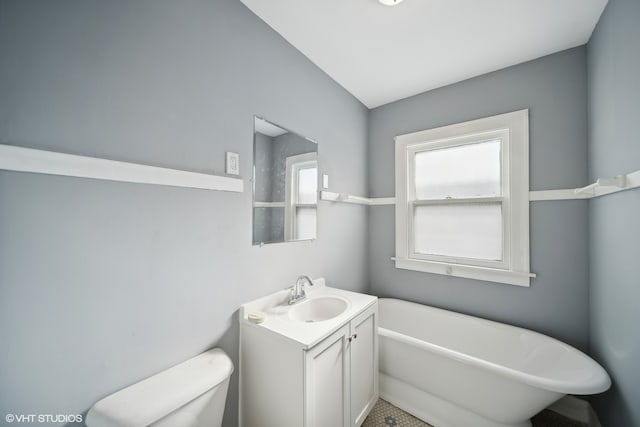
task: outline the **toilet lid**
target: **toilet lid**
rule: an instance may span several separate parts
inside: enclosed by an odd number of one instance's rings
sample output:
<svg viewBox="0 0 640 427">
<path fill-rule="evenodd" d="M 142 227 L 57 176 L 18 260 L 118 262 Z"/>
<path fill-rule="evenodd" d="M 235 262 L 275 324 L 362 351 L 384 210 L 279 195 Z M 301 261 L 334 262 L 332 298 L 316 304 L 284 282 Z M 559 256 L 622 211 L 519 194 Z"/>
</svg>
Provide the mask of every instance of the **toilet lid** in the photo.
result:
<svg viewBox="0 0 640 427">
<path fill-rule="evenodd" d="M 147 426 L 160 419 L 215 387 L 229 378 L 233 371 L 233 364 L 230 358 L 220 349 L 215 348 L 110 395 L 96 403 L 87 414 L 86 423 L 89 427 L 142 427 Z"/>
</svg>

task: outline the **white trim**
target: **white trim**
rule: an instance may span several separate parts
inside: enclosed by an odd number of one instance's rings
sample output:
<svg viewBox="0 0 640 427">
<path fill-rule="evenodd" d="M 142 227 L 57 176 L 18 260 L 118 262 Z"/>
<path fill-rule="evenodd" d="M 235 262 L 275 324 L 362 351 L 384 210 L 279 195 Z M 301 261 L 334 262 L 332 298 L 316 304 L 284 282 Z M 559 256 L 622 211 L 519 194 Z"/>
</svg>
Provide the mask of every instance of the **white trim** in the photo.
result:
<svg viewBox="0 0 640 427">
<path fill-rule="evenodd" d="M 457 264 L 414 259 L 406 259 L 391 257 L 397 268 L 444 275 L 496 282 L 526 287 L 530 286 L 530 278 L 535 278 L 537 274 L 526 272 L 513 271 L 502 269 L 471 265 Z"/>
<path fill-rule="evenodd" d="M 243 183 L 242 179 L 165 168 L 131 163 L 48 151 L 0 144 L 0 169 L 4 170 L 65 176 L 144 184 L 149 184 L 202 189 L 236 192 L 243 192 Z"/>
<path fill-rule="evenodd" d="M 297 189 L 298 185 L 297 174 L 300 169 L 313 168 L 317 168 L 317 152 L 310 152 L 301 154 L 289 156 L 285 158 L 285 199 L 284 206 L 285 210 L 284 219 L 284 227 L 285 241 L 297 240 L 295 227 L 296 221 L 295 222 L 296 208 L 298 207 L 297 196 L 294 200 L 294 196 L 298 193 Z M 311 239 L 302 239 L 305 240 L 313 240 Z M 316 190 L 317 188 L 317 180 L 316 182 Z"/>
<path fill-rule="evenodd" d="M 370 204 L 371 206 L 390 205 L 395 205 L 396 201 L 395 202 L 395 197 L 382 197 L 380 198 L 370 198 Z"/>
<path fill-rule="evenodd" d="M 529 279 L 534 276 L 529 271 L 529 162 L 528 150 L 529 142 L 528 110 L 522 110 L 486 118 L 397 136 L 395 140 L 396 200 L 396 268 L 401 268 L 510 284 L 521 286 L 529 286 Z M 499 138 L 502 142 L 502 199 L 504 228 L 503 235 L 503 259 L 496 262 L 479 262 L 453 258 L 451 262 L 443 262 L 441 257 L 422 256 L 418 257 L 413 250 L 411 227 L 413 201 L 411 160 L 416 151 L 486 141 Z"/>
<path fill-rule="evenodd" d="M 573 190 L 577 194 L 585 193 L 589 194 L 594 195 L 597 188 L 604 187 L 616 187 L 621 189 L 626 187 L 626 175 L 618 175 L 618 176 L 606 178 L 599 178 L 593 183 L 584 187 Z"/>
<path fill-rule="evenodd" d="M 571 200 L 588 199 L 592 197 L 587 194 L 576 194 L 574 189 L 561 189 L 557 190 L 549 190 L 529 191 L 529 200 L 532 201 L 559 200 Z"/>
<path fill-rule="evenodd" d="M 640 170 L 624 175 L 626 179 L 624 188 L 615 186 L 610 187 L 598 186 L 594 186 L 597 182 L 590 185 L 595 187 L 595 193 L 576 193 L 577 189 L 536 190 L 529 191 L 529 201 L 577 200 L 582 200 L 589 199 L 626 190 L 640 187 Z M 396 205 L 396 197 L 388 197 L 372 198 L 355 196 L 344 193 L 338 193 L 327 191 L 321 191 L 320 200 L 377 206 L 386 205 Z"/>
<path fill-rule="evenodd" d="M 257 201 L 253 203 L 253 207 L 256 208 L 268 208 L 285 207 L 285 202 L 261 202 Z"/>
<path fill-rule="evenodd" d="M 533 191 L 529 191 L 529 200 L 533 201 L 550 200 L 565 200 L 588 199 L 640 187 L 640 170 L 634 172 L 610 178 L 600 178 L 594 183 L 582 188 L 553 190 Z"/>
<path fill-rule="evenodd" d="M 640 170 L 622 176 L 626 178 L 624 187 L 613 186 L 593 185 L 598 183 L 597 182 L 586 187 L 594 186 L 595 192 L 586 192 L 576 193 L 577 189 L 533 190 L 528 192 L 529 201 L 577 200 L 584 200 L 602 196 L 640 187 Z M 320 199 L 327 201 L 350 203 L 374 206 L 389 205 L 395 205 L 396 201 L 396 197 L 388 197 L 372 198 L 355 196 L 344 193 L 336 193 L 322 190 Z"/>
<path fill-rule="evenodd" d="M 338 202 L 351 204 L 370 205 L 371 203 L 369 198 L 356 196 L 344 193 L 338 193 L 327 191 L 320 191 L 320 199 L 326 201 Z"/>
<path fill-rule="evenodd" d="M 338 193 L 327 191 L 320 191 L 320 200 L 327 201 L 371 206 L 388 205 L 395 205 L 395 197 L 371 198 L 351 195 L 346 193 Z"/>
</svg>

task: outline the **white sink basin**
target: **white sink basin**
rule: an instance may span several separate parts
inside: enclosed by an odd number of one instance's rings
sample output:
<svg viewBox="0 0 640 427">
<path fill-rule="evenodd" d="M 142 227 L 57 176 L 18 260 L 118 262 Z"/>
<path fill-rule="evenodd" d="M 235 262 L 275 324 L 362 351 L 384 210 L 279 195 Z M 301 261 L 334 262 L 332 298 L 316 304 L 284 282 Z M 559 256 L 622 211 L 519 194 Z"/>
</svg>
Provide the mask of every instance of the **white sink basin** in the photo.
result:
<svg viewBox="0 0 640 427">
<path fill-rule="evenodd" d="M 298 304 L 291 308 L 288 315 L 294 320 L 302 322 L 318 322 L 331 319 L 345 312 L 348 307 L 347 301 L 339 297 L 327 296 L 312 298 Z"/>
</svg>

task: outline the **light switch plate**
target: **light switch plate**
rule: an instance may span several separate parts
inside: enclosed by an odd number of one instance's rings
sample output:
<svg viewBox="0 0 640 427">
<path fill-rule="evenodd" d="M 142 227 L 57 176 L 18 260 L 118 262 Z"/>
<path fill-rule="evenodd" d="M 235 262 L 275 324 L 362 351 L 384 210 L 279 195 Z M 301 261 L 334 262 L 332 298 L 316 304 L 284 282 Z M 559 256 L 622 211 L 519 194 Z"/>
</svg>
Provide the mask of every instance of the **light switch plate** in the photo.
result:
<svg viewBox="0 0 640 427">
<path fill-rule="evenodd" d="M 327 174 L 323 174 L 322 177 L 322 188 L 324 189 L 328 189 L 329 187 L 329 177 Z"/>
<path fill-rule="evenodd" d="M 228 174 L 235 175 L 239 175 L 239 154 L 234 152 L 226 152 L 226 173 Z"/>
</svg>

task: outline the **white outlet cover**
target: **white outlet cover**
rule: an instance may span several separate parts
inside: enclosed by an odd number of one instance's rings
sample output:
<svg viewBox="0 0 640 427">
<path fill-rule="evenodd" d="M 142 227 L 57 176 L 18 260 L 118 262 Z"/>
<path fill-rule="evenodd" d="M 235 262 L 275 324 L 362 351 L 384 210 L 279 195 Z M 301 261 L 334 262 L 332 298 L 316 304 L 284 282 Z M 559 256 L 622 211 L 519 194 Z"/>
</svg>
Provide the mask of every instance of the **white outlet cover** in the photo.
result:
<svg viewBox="0 0 640 427">
<path fill-rule="evenodd" d="M 226 173 L 228 174 L 235 175 L 239 175 L 239 154 L 234 152 L 226 152 Z"/>
<path fill-rule="evenodd" d="M 328 189 L 329 187 L 329 177 L 327 174 L 323 174 L 322 177 L 322 185 L 323 189 Z"/>
</svg>

